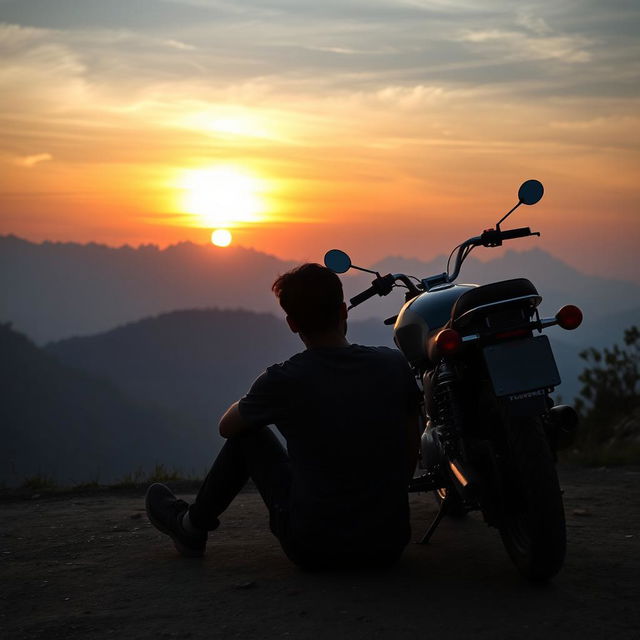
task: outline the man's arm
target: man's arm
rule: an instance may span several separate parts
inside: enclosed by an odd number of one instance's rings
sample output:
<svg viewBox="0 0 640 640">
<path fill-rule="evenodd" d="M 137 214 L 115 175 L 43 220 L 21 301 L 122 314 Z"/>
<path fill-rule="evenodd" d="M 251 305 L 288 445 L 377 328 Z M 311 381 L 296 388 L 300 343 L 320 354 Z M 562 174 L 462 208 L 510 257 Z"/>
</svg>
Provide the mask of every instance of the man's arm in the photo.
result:
<svg viewBox="0 0 640 640">
<path fill-rule="evenodd" d="M 219 422 L 219 432 L 221 436 L 228 439 L 249 430 L 250 426 L 242 417 L 238 408 L 239 403 L 235 401 L 229 408 L 222 417 Z"/>
<path fill-rule="evenodd" d="M 414 415 L 410 416 L 407 426 L 408 450 L 408 479 L 411 480 L 413 478 L 417 464 L 420 447 L 420 424 L 418 411 Z"/>
<path fill-rule="evenodd" d="M 281 415 L 282 399 L 281 387 L 278 383 L 278 379 L 274 377 L 270 367 L 256 379 L 247 393 L 238 401 L 232 404 L 219 421 L 219 433 L 225 438 L 231 438 L 250 430 L 277 423 L 278 416 Z"/>
</svg>

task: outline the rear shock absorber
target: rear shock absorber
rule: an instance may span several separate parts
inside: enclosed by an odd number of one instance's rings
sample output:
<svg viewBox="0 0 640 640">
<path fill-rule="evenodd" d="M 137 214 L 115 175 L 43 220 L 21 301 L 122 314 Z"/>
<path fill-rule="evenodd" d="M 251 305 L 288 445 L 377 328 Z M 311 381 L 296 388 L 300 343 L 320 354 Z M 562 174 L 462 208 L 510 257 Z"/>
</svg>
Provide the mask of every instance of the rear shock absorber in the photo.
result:
<svg viewBox="0 0 640 640">
<path fill-rule="evenodd" d="M 448 363 L 443 362 L 438 366 L 437 379 L 434 391 L 434 400 L 437 418 L 436 422 L 439 439 L 448 458 L 464 458 L 464 453 L 461 439 L 463 418 L 456 390 L 456 378 L 454 370 Z"/>
</svg>

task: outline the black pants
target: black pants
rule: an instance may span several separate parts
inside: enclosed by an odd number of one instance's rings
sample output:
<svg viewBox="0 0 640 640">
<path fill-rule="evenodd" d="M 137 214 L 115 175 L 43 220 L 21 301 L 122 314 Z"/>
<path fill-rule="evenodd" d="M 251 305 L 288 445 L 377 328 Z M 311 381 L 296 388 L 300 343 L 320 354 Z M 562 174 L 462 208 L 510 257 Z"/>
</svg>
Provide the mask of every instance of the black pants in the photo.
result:
<svg viewBox="0 0 640 640">
<path fill-rule="evenodd" d="M 310 549 L 301 545 L 289 533 L 289 496 L 291 484 L 291 469 L 288 455 L 273 432 L 268 427 L 229 439 L 223 446 L 189 510 L 190 519 L 194 526 L 210 531 L 218 528 L 220 515 L 224 512 L 249 479 L 253 480 L 269 512 L 270 529 L 280 542 L 285 554 L 296 564 L 307 569 L 369 567 L 389 566 L 398 560 L 404 546 L 385 549 L 368 550 L 365 539 L 357 552 L 346 552 L 330 545 Z"/>
<path fill-rule="evenodd" d="M 189 514 L 193 526 L 210 531 L 216 529 L 219 523 L 218 516 L 224 512 L 251 477 L 269 511 L 271 531 L 280 539 L 285 535 L 291 477 L 289 458 L 286 452 L 273 432 L 267 428 L 237 436 L 226 441 L 198 492 L 195 503 L 190 506 Z"/>
</svg>

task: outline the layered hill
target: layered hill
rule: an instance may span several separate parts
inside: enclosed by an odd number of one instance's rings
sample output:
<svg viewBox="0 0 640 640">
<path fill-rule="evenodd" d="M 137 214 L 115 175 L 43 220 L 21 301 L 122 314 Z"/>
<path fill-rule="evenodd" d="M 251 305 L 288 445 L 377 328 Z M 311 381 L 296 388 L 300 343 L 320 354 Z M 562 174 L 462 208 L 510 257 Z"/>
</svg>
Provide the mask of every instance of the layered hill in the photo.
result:
<svg viewBox="0 0 640 640">
<path fill-rule="evenodd" d="M 125 325 L 95 336 L 74 338 L 47 345 L 46 350 L 67 364 L 108 379 L 129 395 L 148 405 L 155 405 L 189 417 L 204 427 L 214 431 L 219 417 L 231 403 L 245 393 L 253 380 L 269 365 L 282 361 L 304 348 L 298 337 L 290 331 L 283 319 L 270 314 L 235 310 L 208 309 L 171 312 Z M 377 321 L 355 323 L 350 329 L 351 339 L 368 344 L 384 344 L 391 346 L 389 330 Z"/>
<path fill-rule="evenodd" d="M 151 408 L 132 398 L 110 381 L 60 362 L 57 358 L 34 345 L 29 339 L 5 324 L 0 326 L 0 387 L 2 394 L 0 405 L 0 436 L 4 445 L 0 448 L 0 482 L 10 485 L 19 484 L 27 477 L 39 474 L 50 477 L 60 484 L 73 484 L 90 481 L 111 482 L 139 469 L 147 472 L 158 463 L 171 464 L 186 470 L 202 471 L 195 466 L 191 448 L 186 445 L 182 430 L 195 428 L 165 410 Z"/>
<path fill-rule="evenodd" d="M 160 440 L 165 445 L 154 459 L 183 470 L 205 471 L 224 442 L 217 432 L 217 421 L 229 405 L 243 395 L 260 372 L 273 363 L 282 361 L 304 348 L 298 337 L 291 333 L 283 319 L 270 314 L 235 310 L 210 309 L 173 312 L 127 324 L 107 332 L 87 337 L 78 337 L 47 345 L 46 352 L 76 372 L 83 371 L 93 378 L 107 380 L 123 397 L 132 398 L 142 407 L 148 407 L 154 414 L 171 416 L 173 431 L 179 434 L 180 455 L 174 455 L 175 440 L 164 436 Z M 391 344 L 389 328 L 378 321 L 355 322 L 350 331 L 353 340 L 367 344 Z M 82 378 L 78 372 L 76 394 L 84 397 L 83 402 L 90 402 L 89 392 L 81 384 Z M 132 435 L 139 427 L 126 421 Z M 149 421 L 139 423 L 144 430 Z M 128 464 L 125 459 L 117 468 Z M 79 450 L 87 444 L 78 443 Z"/>
</svg>

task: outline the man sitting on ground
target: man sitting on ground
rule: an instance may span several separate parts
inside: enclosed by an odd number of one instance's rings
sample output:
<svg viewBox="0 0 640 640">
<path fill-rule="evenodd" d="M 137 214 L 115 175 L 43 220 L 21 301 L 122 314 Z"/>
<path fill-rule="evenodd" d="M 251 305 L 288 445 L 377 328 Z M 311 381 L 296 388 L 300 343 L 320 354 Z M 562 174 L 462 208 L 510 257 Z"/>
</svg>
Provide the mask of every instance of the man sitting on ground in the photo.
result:
<svg viewBox="0 0 640 640">
<path fill-rule="evenodd" d="M 277 278 L 272 288 L 285 312 L 289 329 L 298 334 L 307 348 L 285 362 L 271 366 L 259 376 L 246 395 L 230 407 L 219 422 L 220 434 L 227 439 L 191 506 L 175 497 L 164 484 L 152 484 L 146 494 L 147 515 L 157 529 L 171 536 L 178 551 L 187 556 L 203 556 L 209 532 L 219 527 L 219 517 L 251 477 L 269 510 L 270 527 L 288 557 L 298 565 L 309 568 L 388 565 L 398 559 L 410 536 L 407 484 L 415 468 L 418 449 L 418 388 L 404 358 L 396 350 L 352 345 L 346 340 L 347 316 L 341 281 L 335 273 L 317 264 L 305 264 Z M 267 425 L 275 425 L 287 441 L 286 451 Z"/>
</svg>

